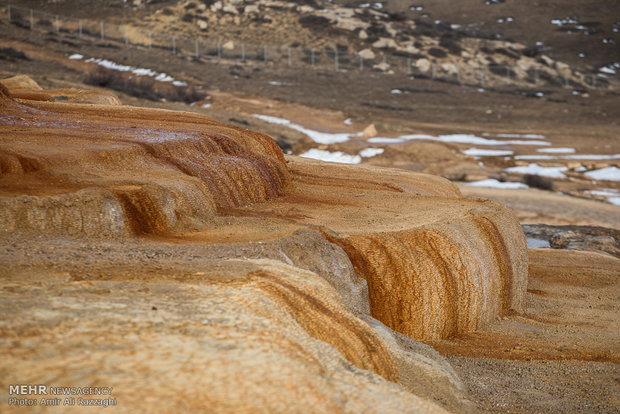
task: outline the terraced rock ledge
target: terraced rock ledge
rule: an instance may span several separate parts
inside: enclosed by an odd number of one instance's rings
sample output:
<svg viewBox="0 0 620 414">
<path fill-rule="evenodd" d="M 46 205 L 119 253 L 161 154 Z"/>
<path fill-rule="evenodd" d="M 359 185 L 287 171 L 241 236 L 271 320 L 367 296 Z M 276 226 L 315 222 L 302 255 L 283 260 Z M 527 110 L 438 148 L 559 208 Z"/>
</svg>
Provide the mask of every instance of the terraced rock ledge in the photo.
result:
<svg viewBox="0 0 620 414">
<path fill-rule="evenodd" d="M 496 318 L 523 311 L 528 267 L 525 237 L 516 219 L 508 208 L 487 200 L 463 198 L 456 186 L 442 178 L 398 170 L 328 164 L 284 156 L 273 140 L 264 134 L 227 126 L 203 115 L 111 105 L 48 102 L 22 88 L 15 94 L 0 84 L 0 228 L 1 348 L 0 393 L 5 400 L 9 383 L 47 383 L 51 385 L 113 386 L 118 409 L 125 412 L 172 411 L 255 412 L 366 412 L 457 412 L 471 409 L 461 381 L 444 358 L 418 341 L 437 340 L 482 328 Z M 80 407 L 63 406 L 64 411 L 80 411 Z"/>
</svg>

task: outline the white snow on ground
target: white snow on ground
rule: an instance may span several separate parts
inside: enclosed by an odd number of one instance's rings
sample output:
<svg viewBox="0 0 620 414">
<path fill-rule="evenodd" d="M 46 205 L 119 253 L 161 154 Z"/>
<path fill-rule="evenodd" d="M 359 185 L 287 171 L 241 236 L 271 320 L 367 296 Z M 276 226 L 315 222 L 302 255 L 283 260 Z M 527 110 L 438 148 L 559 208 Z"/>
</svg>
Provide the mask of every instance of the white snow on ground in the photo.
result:
<svg viewBox="0 0 620 414">
<path fill-rule="evenodd" d="M 609 160 L 620 159 L 620 154 L 607 155 L 601 154 L 578 154 L 574 155 L 555 156 L 547 155 L 522 155 L 514 156 L 515 160 L 575 160 Z"/>
<path fill-rule="evenodd" d="M 314 159 L 323 161 L 339 163 L 350 164 L 357 164 L 361 163 L 361 155 L 352 155 L 344 153 L 339 151 L 335 152 L 331 152 L 323 150 L 315 149 L 311 149 L 306 152 L 300 155 L 302 157 Z"/>
<path fill-rule="evenodd" d="M 572 155 L 560 157 L 564 159 L 589 160 L 609 160 L 620 159 L 620 154 L 607 155 L 597 154 L 579 154 L 575 155 Z"/>
<path fill-rule="evenodd" d="M 485 187 L 507 189 L 525 189 L 529 188 L 527 185 L 519 182 L 501 182 L 495 179 L 486 179 L 481 181 L 471 182 L 465 185 L 477 187 Z"/>
<path fill-rule="evenodd" d="M 398 138 L 402 139 L 415 140 L 431 140 L 452 143 L 459 143 L 477 145 L 495 146 L 506 145 L 520 145 L 543 146 L 550 146 L 550 142 L 533 140 L 532 141 L 514 140 L 508 140 L 504 141 L 484 138 L 468 134 L 461 134 L 441 135 L 437 137 L 426 135 L 413 134 L 415 135 L 405 135 Z"/>
<path fill-rule="evenodd" d="M 610 203 L 615 205 L 620 206 L 620 197 L 608 197 L 607 200 Z"/>
<path fill-rule="evenodd" d="M 477 145 L 492 146 L 520 145 L 541 146 L 551 146 L 549 142 L 540 140 L 542 136 L 536 135 L 529 135 L 536 138 L 529 140 L 501 140 L 489 139 L 467 134 L 454 134 L 434 136 L 423 134 L 412 134 L 400 136 L 396 138 L 382 137 L 376 137 L 368 139 L 368 143 L 397 144 L 412 140 L 427 140 L 451 143 L 457 143 Z M 328 133 L 311 130 L 300 125 L 293 123 L 287 119 L 258 114 L 253 114 L 256 118 L 261 119 L 267 122 L 283 125 L 308 135 L 311 139 L 318 143 L 325 144 L 340 143 L 348 141 L 350 138 L 363 136 L 362 132 L 353 134 L 349 133 Z"/>
<path fill-rule="evenodd" d="M 616 75 L 616 71 L 613 67 L 609 66 L 604 66 L 599 69 L 600 72 L 612 75 Z"/>
<path fill-rule="evenodd" d="M 548 153 L 564 154 L 565 153 L 575 153 L 575 149 L 574 148 L 570 148 L 562 147 L 563 148 L 558 147 L 556 148 L 550 148 L 538 149 L 537 152 Z"/>
<path fill-rule="evenodd" d="M 594 170 L 583 174 L 595 180 L 619 181 L 620 181 L 620 168 L 613 166 L 612 167 L 602 168 L 604 169 Z"/>
<path fill-rule="evenodd" d="M 535 134 L 520 134 L 508 133 L 496 134 L 484 133 L 481 135 L 486 136 L 492 136 L 500 138 L 518 138 L 537 139 L 545 139 L 545 135 Z"/>
<path fill-rule="evenodd" d="M 604 197 L 611 196 L 620 196 L 620 192 L 617 191 L 619 190 L 613 189 L 601 189 L 599 190 L 594 190 L 590 191 L 591 194 L 601 196 L 606 196 Z"/>
<path fill-rule="evenodd" d="M 79 54 L 73 54 L 68 58 L 71 60 L 79 60 L 83 59 L 83 55 Z"/>
<path fill-rule="evenodd" d="M 153 77 L 157 75 L 158 74 L 150 69 L 140 68 L 136 68 L 131 72 L 138 76 L 148 76 Z"/>
<path fill-rule="evenodd" d="M 522 174 L 529 174 L 543 176 L 553 178 L 563 178 L 566 176 L 562 173 L 569 169 L 566 167 L 543 167 L 535 163 L 532 163 L 527 166 L 518 166 L 505 169 L 505 171 L 517 173 Z"/>
<path fill-rule="evenodd" d="M 122 65 L 106 59 L 96 58 L 90 58 L 84 61 L 88 63 L 93 62 L 108 69 L 124 72 L 130 72 L 137 76 L 145 76 L 154 77 L 155 81 L 166 82 L 171 82 L 175 86 L 187 86 L 187 82 L 176 80 L 172 77 L 164 73 L 159 73 L 150 69 L 144 68 L 139 68 L 127 65 Z M 69 59 L 82 59 L 83 55 L 75 54 L 69 57 Z"/>
<path fill-rule="evenodd" d="M 391 94 L 402 94 L 403 92 L 399 89 L 392 89 L 391 92 Z"/>
<path fill-rule="evenodd" d="M 556 159 L 559 158 L 554 156 L 548 155 L 519 155 L 514 157 L 515 160 L 549 160 Z"/>
<path fill-rule="evenodd" d="M 286 119 L 266 115 L 254 114 L 254 117 L 267 122 L 286 126 L 289 128 L 296 130 L 305 134 L 314 141 L 321 144 L 329 144 L 346 142 L 353 136 L 358 136 L 361 134 L 337 133 L 326 133 L 305 128 Z"/>
<path fill-rule="evenodd" d="M 171 82 L 175 79 L 170 76 L 164 73 L 161 73 L 155 77 L 155 80 L 165 82 Z"/>
<path fill-rule="evenodd" d="M 550 244 L 549 241 L 541 239 L 533 238 L 528 238 L 526 239 L 527 243 L 527 248 L 550 248 Z"/>
<path fill-rule="evenodd" d="M 616 205 L 620 205 L 620 191 L 610 188 L 605 188 L 598 190 L 592 190 L 588 192 L 593 195 L 605 197 L 607 202 Z"/>
<path fill-rule="evenodd" d="M 514 151 L 506 150 L 494 150 L 471 148 L 462 152 L 466 155 L 473 156 L 503 156 L 512 155 Z"/>
<path fill-rule="evenodd" d="M 347 125 L 352 125 L 352 123 L 351 118 L 348 118 L 344 120 L 344 124 Z"/>
<path fill-rule="evenodd" d="M 359 155 L 353 155 L 344 153 L 340 151 L 333 152 L 317 149 L 311 149 L 300 155 L 302 157 L 331 162 L 349 164 L 358 164 L 362 162 L 362 157 L 367 158 L 373 157 L 384 152 L 384 148 L 367 148 L 359 152 Z"/>
<path fill-rule="evenodd" d="M 406 141 L 405 139 L 398 138 L 378 137 L 374 137 L 376 138 L 371 138 L 366 141 L 369 143 L 374 143 L 393 144 L 402 143 Z"/>
<path fill-rule="evenodd" d="M 124 71 L 132 71 L 132 69 L 137 69 L 131 66 L 119 64 L 112 61 L 106 60 L 108 59 L 94 58 L 90 58 L 84 61 L 88 63 L 93 62 L 99 64 L 97 65 L 113 70 L 126 72 Z"/>
<path fill-rule="evenodd" d="M 204 104 L 200 107 L 207 109 L 211 107 L 211 104 L 209 103 L 205 104 Z"/>
<path fill-rule="evenodd" d="M 382 148 L 367 148 L 359 152 L 359 156 L 366 158 L 374 157 L 374 156 L 382 154 L 385 150 Z"/>
</svg>

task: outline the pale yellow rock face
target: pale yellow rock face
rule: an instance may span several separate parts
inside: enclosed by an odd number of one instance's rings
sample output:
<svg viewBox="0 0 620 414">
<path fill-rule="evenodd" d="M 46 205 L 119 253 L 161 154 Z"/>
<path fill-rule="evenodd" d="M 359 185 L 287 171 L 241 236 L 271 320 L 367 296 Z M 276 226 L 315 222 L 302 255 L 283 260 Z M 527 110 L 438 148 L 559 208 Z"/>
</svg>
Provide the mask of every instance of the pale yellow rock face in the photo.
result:
<svg viewBox="0 0 620 414">
<path fill-rule="evenodd" d="M 527 280 L 526 240 L 513 214 L 502 205 L 484 200 L 463 198 L 457 187 L 443 178 L 403 171 L 363 166 L 340 166 L 284 156 L 273 140 L 264 134 L 230 127 L 202 115 L 122 106 L 45 102 L 35 96 L 16 100 L 0 84 L 0 212 L 0 281 L 3 291 L 0 349 L 3 353 L 0 391 L 6 392 L 8 383 L 29 383 L 114 386 L 123 412 L 213 411 L 218 412 L 443 412 L 436 402 L 453 412 L 468 411 L 465 390 L 447 362 L 415 341 L 443 338 L 478 329 L 501 315 L 522 309 Z"/>
<path fill-rule="evenodd" d="M 108 274 L 108 280 L 83 280 L 75 273 L 33 271 L 29 274 L 3 275 L 0 283 L 4 291 L 0 346 L 3 356 L 0 385 L 2 399 L 6 401 L 9 384 L 26 383 L 112 387 L 118 412 L 255 412 L 274 413 L 297 412 L 354 413 L 416 412 L 441 413 L 445 411 L 436 405 L 414 395 L 392 382 L 398 380 L 398 373 L 390 355 L 371 328 L 348 311 L 335 291 L 316 274 L 277 261 L 261 260 L 230 260 L 209 263 L 202 272 L 139 275 L 129 269 L 117 274 Z M 61 406 L 58 412 L 83 412 L 85 407 Z M 47 408 L 39 407 L 31 412 L 43 412 Z"/>
<path fill-rule="evenodd" d="M 357 274 L 368 282 L 371 314 L 392 329 L 419 340 L 431 340 L 477 329 L 501 315 L 522 309 L 527 282 L 526 242 L 518 222 L 506 207 L 488 200 L 462 199 L 458 189 L 445 179 L 395 170 L 326 165 L 290 158 L 289 163 L 293 184 L 287 195 L 263 204 L 241 209 L 273 217 L 286 218 L 310 225 L 323 227 L 327 238 L 344 249 L 352 262 Z"/>
</svg>

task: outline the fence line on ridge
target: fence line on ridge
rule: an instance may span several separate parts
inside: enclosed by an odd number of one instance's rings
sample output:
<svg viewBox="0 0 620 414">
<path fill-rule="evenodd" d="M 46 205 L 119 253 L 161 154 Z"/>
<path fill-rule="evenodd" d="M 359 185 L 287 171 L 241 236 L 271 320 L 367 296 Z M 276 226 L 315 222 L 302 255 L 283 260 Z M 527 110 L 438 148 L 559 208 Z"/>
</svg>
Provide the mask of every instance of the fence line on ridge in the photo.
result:
<svg viewBox="0 0 620 414">
<path fill-rule="evenodd" d="M 439 63 L 425 58 L 417 59 L 406 55 L 388 54 L 367 54 L 361 57 L 360 53 L 343 50 L 296 48 L 288 46 L 276 46 L 242 43 L 232 40 L 212 40 L 200 38 L 188 38 L 127 25 L 118 25 L 100 21 L 73 18 L 8 4 L 0 3 L 6 10 L 6 18 L 9 22 L 31 30 L 39 28 L 55 34 L 73 34 L 80 38 L 89 38 L 95 40 L 116 42 L 121 45 L 142 47 L 149 49 L 169 50 L 173 55 L 193 57 L 199 59 L 236 61 L 243 63 L 259 63 L 292 67 L 308 66 L 315 70 L 352 71 L 383 73 L 400 73 L 413 77 L 438 80 L 463 85 L 485 87 L 493 80 L 503 79 L 504 85 L 519 85 L 517 73 L 518 68 L 506 65 L 492 64 L 486 67 L 473 67 L 467 64 Z M 547 71 L 535 68 L 526 72 L 521 83 L 533 88 L 540 86 L 551 87 L 581 86 L 567 76 L 559 76 L 559 80 Z M 584 75 L 584 83 L 591 88 L 604 87 L 607 81 L 592 74 Z"/>
</svg>

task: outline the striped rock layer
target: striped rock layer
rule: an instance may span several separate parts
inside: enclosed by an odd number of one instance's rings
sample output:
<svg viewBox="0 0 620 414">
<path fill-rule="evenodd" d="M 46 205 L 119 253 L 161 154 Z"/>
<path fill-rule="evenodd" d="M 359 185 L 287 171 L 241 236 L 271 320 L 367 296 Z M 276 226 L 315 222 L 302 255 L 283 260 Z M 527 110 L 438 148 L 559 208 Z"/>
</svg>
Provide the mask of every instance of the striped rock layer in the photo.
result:
<svg viewBox="0 0 620 414">
<path fill-rule="evenodd" d="M 526 239 L 510 210 L 491 201 L 463 198 L 456 186 L 442 178 L 398 170 L 331 165 L 283 155 L 273 140 L 266 135 L 224 125 L 204 115 L 112 105 L 87 105 L 12 98 L 10 91 L 0 85 L 0 239 L 50 240 L 45 244 L 67 250 L 65 239 L 88 246 L 105 241 L 105 252 L 123 246 L 109 258 L 58 261 L 41 253 L 35 260 L 25 253 L 21 265 L 14 258 L 28 243 L 13 248 L 3 241 L 3 284 L 22 286 L 0 327 L 12 341 L 19 341 L 35 326 L 34 344 L 46 345 L 25 355 L 8 340 L 0 343 L 8 358 L 9 372 L 22 372 L 21 378 L 8 378 L 12 383 L 41 380 L 36 360 L 65 380 L 126 383 L 126 398 L 136 395 L 131 381 L 164 375 L 178 388 L 188 386 L 194 394 L 184 403 L 189 410 L 208 403 L 219 412 L 283 412 L 290 408 L 314 407 L 318 412 L 442 412 L 432 401 L 457 412 L 466 404 L 458 377 L 435 355 L 418 359 L 414 351 L 405 351 L 393 330 L 418 340 L 431 340 L 477 329 L 498 316 L 522 309 L 527 280 Z M 10 317 L 21 315 L 20 305 L 41 301 L 29 287 L 33 277 L 57 282 L 58 300 L 45 302 L 35 322 L 12 323 Z M 72 283 L 93 278 L 86 286 L 105 295 L 87 299 L 106 313 L 88 313 L 78 322 L 65 302 Z M 83 332 L 66 344 L 69 348 L 103 349 L 90 365 L 77 357 L 66 369 L 47 357 L 62 354 L 57 338 Z M 155 320 L 143 313 L 141 304 L 166 302 L 166 317 Z M 119 321 L 107 343 L 118 343 L 118 348 L 108 348 L 94 340 L 102 334 L 95 326 L 113 325 Z M 152 397 L 152 407 L 172 411 L 174 398 Z M 144 242 L 162 249 L 136 264 Z M 426 389 L 415 385 L 415 377 L 435 378 Z M 124 368 L 98 376 L 102 368 L 118 363 Z M 134 361 L 126 354 L 136 341 L 140 344 Z M 204 249 L 184 260 L 174 258 L 192 249 Z M 171 259 L 151 269 L 159 254 Z M 134 288 L 136 303 L 124 292 Z M 40 319 L 45 313 L 59 318 Z"/>
</svg>

